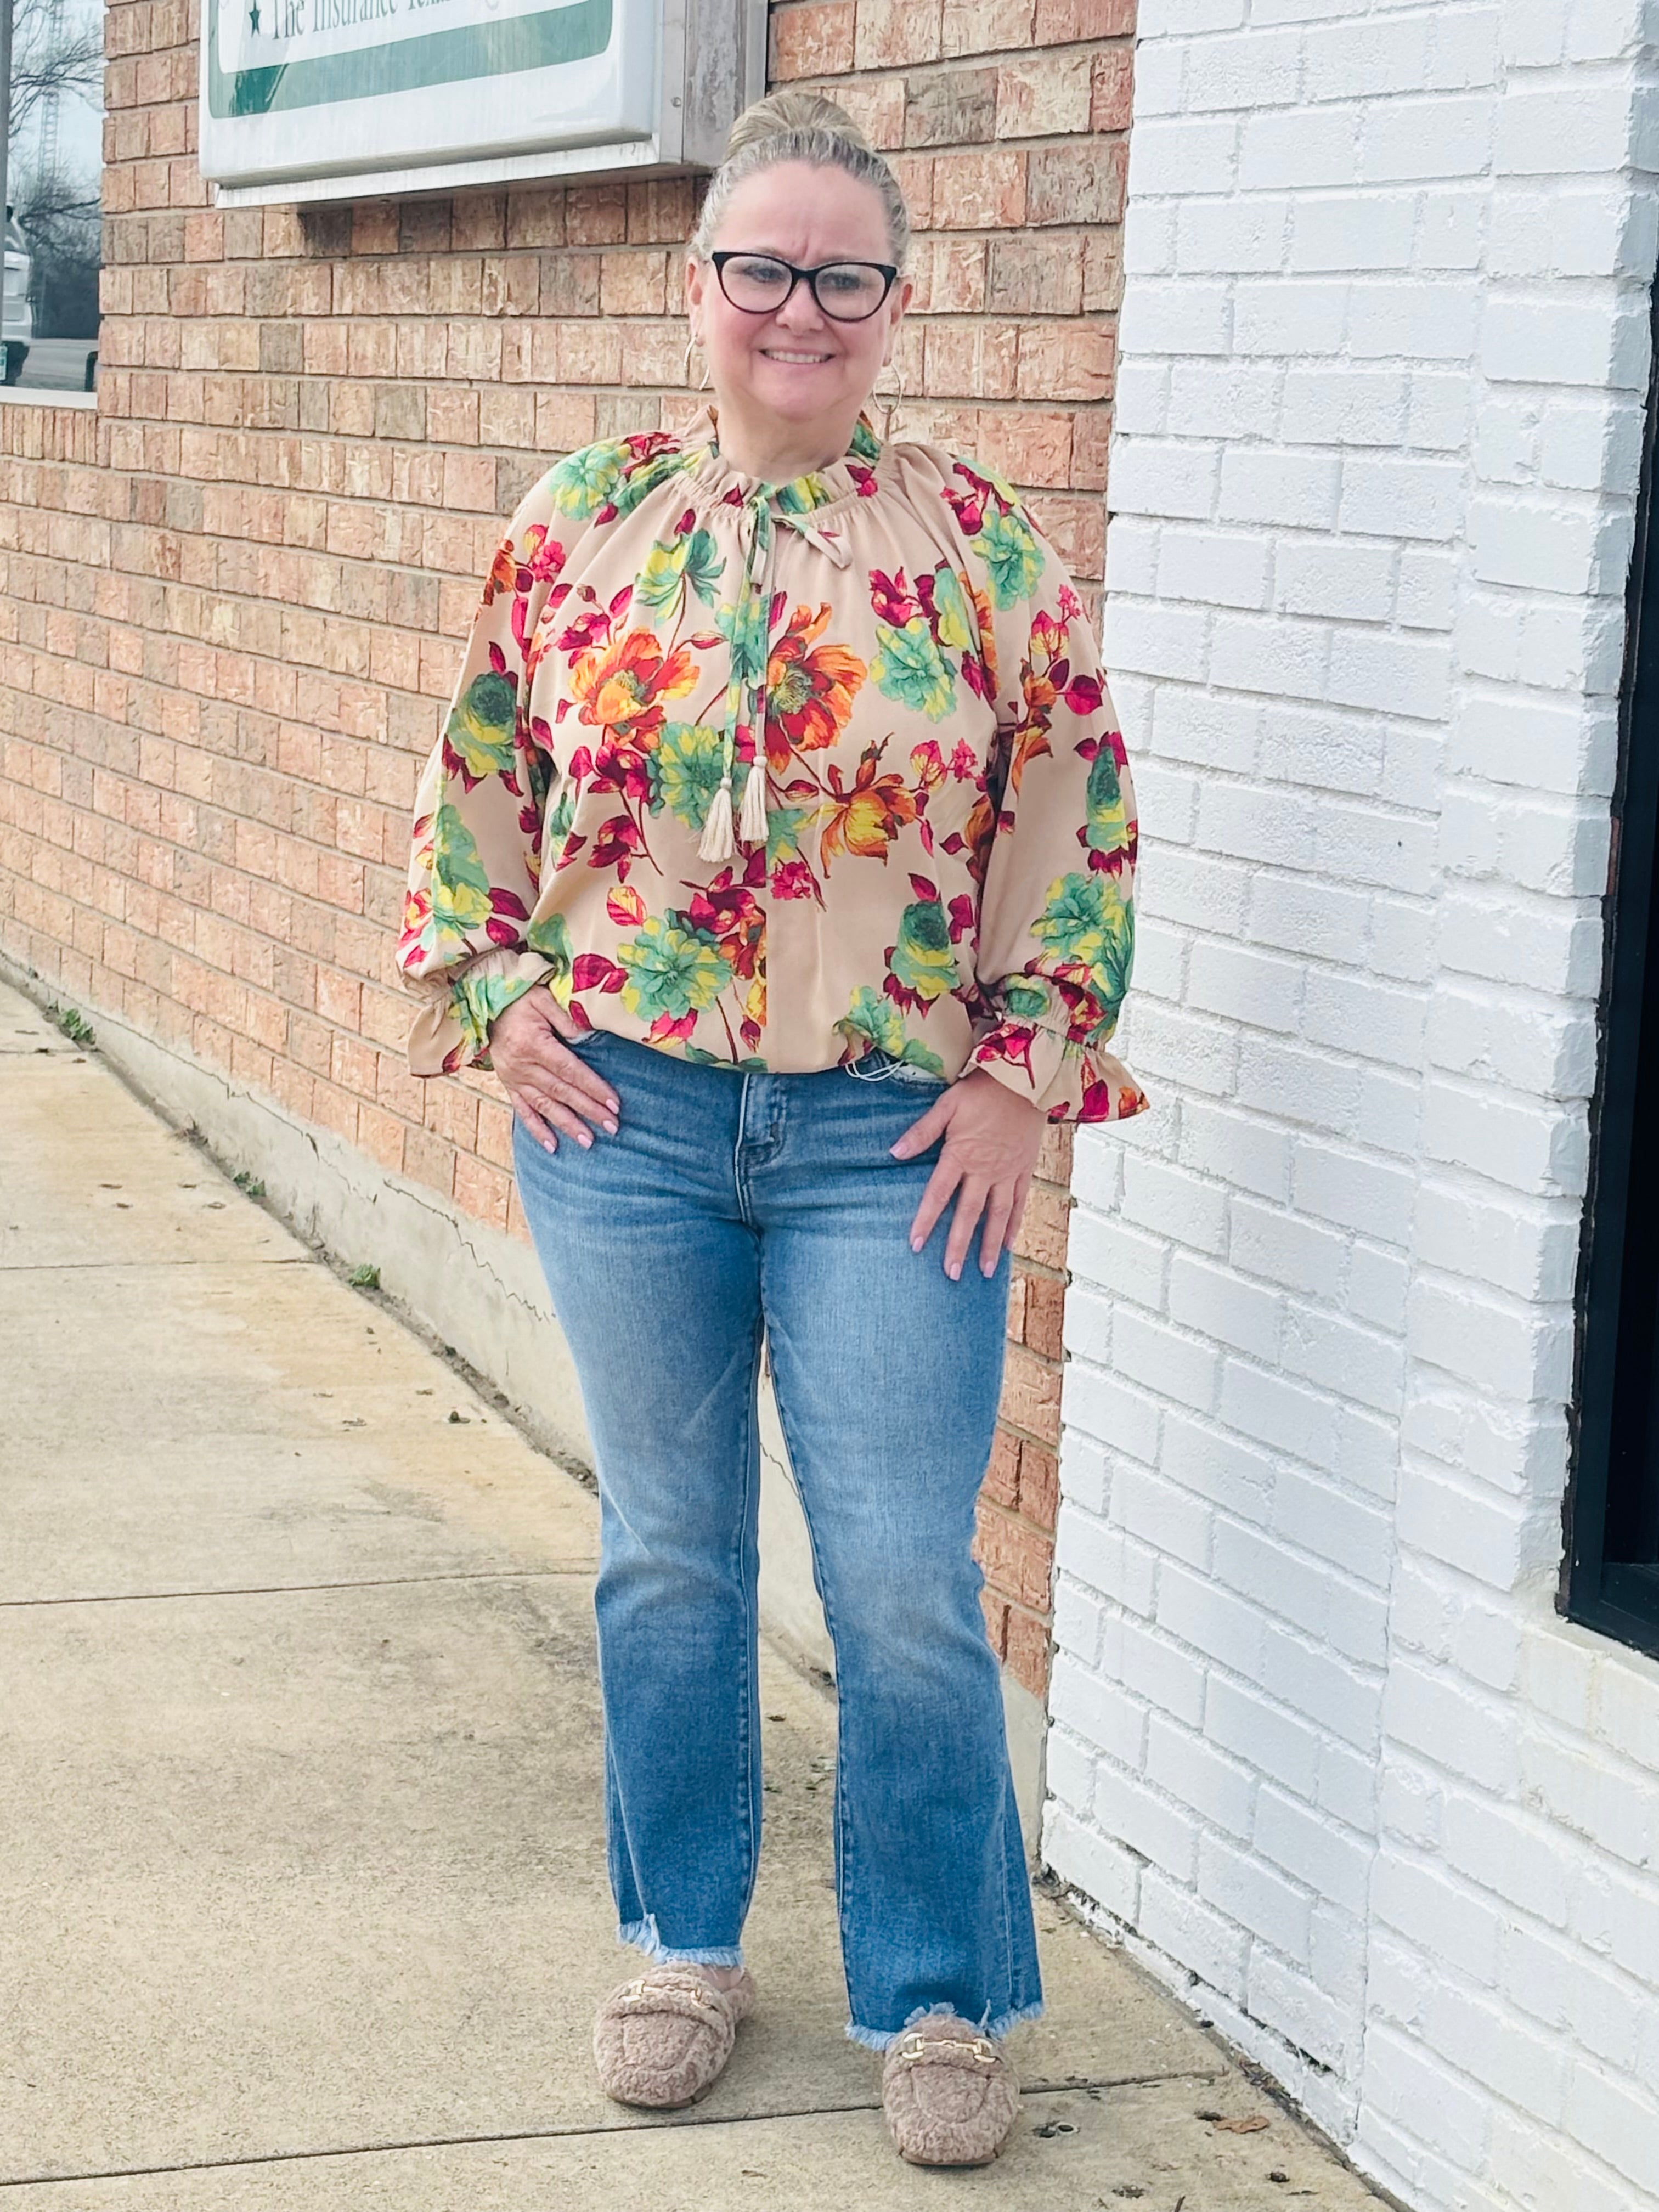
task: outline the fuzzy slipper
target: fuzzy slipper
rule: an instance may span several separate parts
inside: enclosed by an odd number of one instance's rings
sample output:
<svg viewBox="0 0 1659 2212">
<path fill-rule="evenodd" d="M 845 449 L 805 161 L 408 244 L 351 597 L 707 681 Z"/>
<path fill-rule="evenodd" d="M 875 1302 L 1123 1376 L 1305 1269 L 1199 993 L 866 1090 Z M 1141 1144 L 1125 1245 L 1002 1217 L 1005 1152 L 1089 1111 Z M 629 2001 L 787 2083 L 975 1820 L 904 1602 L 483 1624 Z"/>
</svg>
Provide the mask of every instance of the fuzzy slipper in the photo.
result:
<svg viewBox="0 0 1659 2212">
<path fill-rule="evenodd" d="M 612 1990 L 599 2007 L 594 2027 L 594 2051 L 600 2084 L 606 2094 L 621 2103 L 669 2110 L 690 2105 L 701 2098 L 718 2078 L 733 2047 L 737 2027 L 755 2003 L 755 1986 L 746 1970 L 734 1987 L 722 1990 L 693 1965 L 663 1962 Z"/>
<path fill-rule="evenodd" d="M 998 2046 L 959 2017 L 933 2014 L 896 2039 L 885 2053 L 882 2080 L 883 2106 L 894 2144 L 905 2161 L 929 2166 L 982 2166 L 993 2161 L 1019 2113 L 1018 2086 Z"/>
</svg>

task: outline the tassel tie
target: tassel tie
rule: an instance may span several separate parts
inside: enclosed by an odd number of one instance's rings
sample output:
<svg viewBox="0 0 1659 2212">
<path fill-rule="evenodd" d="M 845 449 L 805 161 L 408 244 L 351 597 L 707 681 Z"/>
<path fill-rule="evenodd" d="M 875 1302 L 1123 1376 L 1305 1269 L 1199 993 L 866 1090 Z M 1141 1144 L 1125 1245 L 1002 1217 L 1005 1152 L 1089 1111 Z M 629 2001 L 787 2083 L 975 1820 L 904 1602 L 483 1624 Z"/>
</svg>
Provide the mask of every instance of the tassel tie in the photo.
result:
<svg viewBox="0 0 1659 2212">
<path fill-rule="evenodd" d="M 781 522 L 823 554 L 838 570 L 848 568 L 851 556 L 841 538 L 820 531 L 808 515 L 772 509 L 773 487 L 762 483 L 744 503 L 738 526 L 744 569 L 736 603 L 732 641 L 732 673 L 726 701 L 721 777 L 709 805 L 698 849 L 701 859 L 714 865 L 732 858 L 737 843 L 765 846 L 769 835 L 765 734 L 773 561 L 776 524 Z M 750 751 L 740 811 L 734 818 L 733 786 L 740 731 L 747 727 Z"/>
</svg>

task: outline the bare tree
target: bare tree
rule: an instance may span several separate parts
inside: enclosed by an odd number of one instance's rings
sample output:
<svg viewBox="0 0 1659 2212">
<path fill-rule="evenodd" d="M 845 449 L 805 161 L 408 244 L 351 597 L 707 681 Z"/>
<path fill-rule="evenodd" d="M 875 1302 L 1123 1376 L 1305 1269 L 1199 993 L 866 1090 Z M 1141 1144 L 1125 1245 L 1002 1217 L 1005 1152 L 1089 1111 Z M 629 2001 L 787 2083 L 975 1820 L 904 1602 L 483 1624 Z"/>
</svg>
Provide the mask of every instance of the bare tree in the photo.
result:
<svg viewBox="0 0 1659 2212">
<path fill-rule="evenodd" d="M 70 29 L 48 0 L 12 0 L 11 82 L 9 138 L 15 144 L 26 125 L 51 94 L 82 94 L 97 102 L 100 97 L 104 60 L 101 15 L 91 17 Z"/>
<path fill-rule="evenodd" d="M 32 263 L 31 295 L 34 303 L 38 337 L 95 337 L 98 331 L 101 216 L 97 179 L 76 175 L 63 166 L 46 172 L 35 164 L 13 179 L 15 217 L 28 246 Z"/>
<path fill-rule="evenodd" d="M 33 166 L 15 174 L 16 207 L 19 221 L 26 221 L 42 232 L 61 228 L 74 234 L 90 223 L 95 230 L 100 215 L 97 179 L 73 174 L 61 165 L 49 174 Z"/>
</svg>

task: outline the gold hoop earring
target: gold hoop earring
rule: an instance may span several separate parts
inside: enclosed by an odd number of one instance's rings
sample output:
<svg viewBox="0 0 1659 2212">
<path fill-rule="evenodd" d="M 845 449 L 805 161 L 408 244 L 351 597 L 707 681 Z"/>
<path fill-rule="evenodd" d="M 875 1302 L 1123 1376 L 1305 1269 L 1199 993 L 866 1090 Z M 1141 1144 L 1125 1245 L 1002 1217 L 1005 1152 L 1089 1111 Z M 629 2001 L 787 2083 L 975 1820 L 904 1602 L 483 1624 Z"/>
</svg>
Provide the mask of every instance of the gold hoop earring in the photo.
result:
<svg viewBox="0 0 1659 2212">
<path fill-rule="evenodd" d="M 694 335 L 689 337 L 683 357 L 683 382 L 690 386 L 690 373 L 693 351 L 699 349 L 699 343 Z M 700 390 L 708 389 L 709 382 L 708 366 L 705 357 L 702 376 L 696 388 Z"/>
</svg>

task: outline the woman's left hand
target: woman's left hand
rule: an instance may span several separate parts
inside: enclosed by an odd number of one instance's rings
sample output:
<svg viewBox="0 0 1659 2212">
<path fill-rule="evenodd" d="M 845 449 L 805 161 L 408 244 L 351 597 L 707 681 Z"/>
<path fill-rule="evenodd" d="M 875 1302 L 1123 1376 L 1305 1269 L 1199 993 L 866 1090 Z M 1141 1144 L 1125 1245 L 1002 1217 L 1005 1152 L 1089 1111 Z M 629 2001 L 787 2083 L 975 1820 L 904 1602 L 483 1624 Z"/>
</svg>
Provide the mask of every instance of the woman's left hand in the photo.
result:
<svg viewBox="0 0 1659 2212">
<path fill-rule="evenodd" d="M 1021 1099 L 988 1073 L 976 1070 L 952 1083 L 890 1149 L 896 1157 L 909 1159 L 943 1137 L 943 1147 L 911 1225 L 911 1249 L 921 1250 L 954 1193 L 956 1201 L 944 1260 L 946 1274 L 957 1280 L 982 1215 L 980 1267 L 988 1278 L 995 1272 L 1003 1247 L 1014 1243 L 1046 1125 L 1041 1109 Z"/>
</svg>

